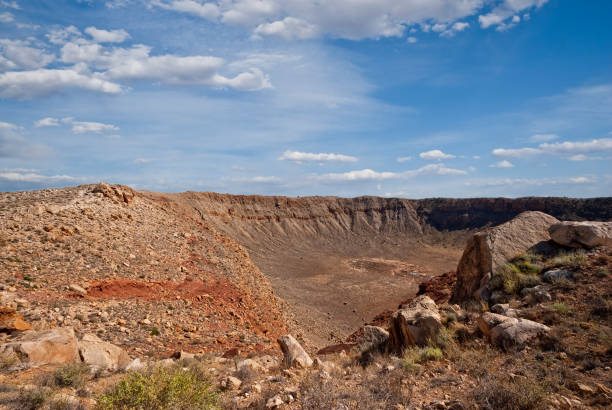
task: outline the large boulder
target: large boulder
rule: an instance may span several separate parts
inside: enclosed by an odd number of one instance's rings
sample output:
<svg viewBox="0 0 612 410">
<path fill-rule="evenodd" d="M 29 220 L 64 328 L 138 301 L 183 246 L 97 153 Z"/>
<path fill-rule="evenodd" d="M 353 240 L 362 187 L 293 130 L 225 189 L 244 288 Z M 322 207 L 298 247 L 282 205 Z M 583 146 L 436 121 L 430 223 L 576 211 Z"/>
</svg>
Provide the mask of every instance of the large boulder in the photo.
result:
<svg viewBox="0 0 612 410">
<path fill-rule="evenodd" d="M 127 353 L 119 347 L 108 342 L 102 340 L 93 334 L 85 334 L 82 339 L 78 342 L 78 349 L 81 360 L 86 364 L 91 366 L 94 371 L 100 370 L 112 372 L 123 369 L 130 364 L 130 359 Z"/>
<path fill-rule="evenodd" d="M 357 340 L 357 343 L 361 352 L 371 352 L 378 351 L 382 353 L 386 350 L 389 340 L 389 332 L 382 328 L 376 326 L 372 326 L 366 325 L 363 329 L 363 333 L 361 337 Z"/>
<path fill-rule="evenodd" d="M 430 341 L 435 340 L 442 325 L 441 318 L 436 304 L 432 299 L 425 295 L 421 295 L 416 298 L 405 307 L 397 311 L 392 315 L 390 333 L 390 345 L 393 350 L 400 352 L 407 347 L 416 345 L 421 346 L 427 345 Z"/>
<path fill-rule="evenodd" d="M 8 332 L 17 331 L 21 331 L 30 330 L 31 326 L 29 323 L 25 322 L 22 316 L 16 312 L 16 309 L 12 307 L 0 306 L 0 331 Z"/>
<path fill-rule="evenodd" d="M 585 247 L 590 248 L 598 246 L 612 246 L 612 222 L 582 222 L 566 221 L 550 225 L 549 232 L 552 240 L 561 245 L 576 248 Z"/>
<path fill-rule="evenodd" d="M 523 346 L 530 341 L 539 337 L 549 332 L 550 328 L 542 324 L 526 319 L 513 318 L 494 313 L 486 312 L 478 320 L 478 326 L 484 336 L 488 338 L 492 344 L 507 349 L 513 347 L 519 347 Z"/>
<path fill-rule="evenodd" d="M 289 334 L 278 338 L 277 341 L 283 353 L 284 357 L 283 361 L 286 367 L 292 367 L 294 366 L 304 368 L 308 368 L 313 365 L 313 361 L 295 338 Z"/>
<path fill-rule="evenodd" d="M 560 222 L 555 218 L 542 212 L 531 211 L 522 213 L 510 221 L 500 225 L 475 234 L 468 242 L 457 268 L 457 279 L 453 295 L 451 299 L 452 303 L 460 303 L 473 298 L 482 298 L 491 275 L 511 259 L 530 250 L 535 250 L 545 245 L 550 239 L 548 230 L 551 225 Z"/>
<path fill-rule="evenodd" d="M 0 347 L 0 352 L 12 352 L 24 362 L 33 367 L 45 365 L 60 365 L 74 362 L 79 360 L 78 343 L 73 328 L 69 327 L 63 328 L 56 328 L 48 330 L 36 331 L 31 330 L 20 333 L 18 337 L 5 344 Z"/>
</svg>

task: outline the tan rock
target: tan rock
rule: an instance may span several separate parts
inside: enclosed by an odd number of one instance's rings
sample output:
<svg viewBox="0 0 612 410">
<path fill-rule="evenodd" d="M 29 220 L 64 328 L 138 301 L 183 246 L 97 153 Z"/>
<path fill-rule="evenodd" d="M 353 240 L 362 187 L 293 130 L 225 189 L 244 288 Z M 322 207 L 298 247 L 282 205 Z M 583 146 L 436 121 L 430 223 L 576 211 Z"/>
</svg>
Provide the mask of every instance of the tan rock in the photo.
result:
<svg viewBox="0 0 612 410">
<path fill-rule="evenodd" d="M 497 314 L 486 312 L 478 320 L 478 325 L 483 334 L 490 339 L 491 343 L 498 346 L 506 349 L 516 345 L 521 346 L 540 336 L 549 332 L 550 328 L 542 324 L 526 319 L 522 319 L 512 318 Z"/>
<path fill-rule="evenodd" d="M 277 341 L 284 355 L 284 362 L 285 366 L 290 367 L 296 366 L 297 367 L 307 368 L 312 366 L 313 362 L 309 355 L 305 351 L 296 339 L 288 333 L 287 335 L 280 337 Z"/>
<path fill-rule="evenodd" d="M 121 185 L 111 185 L 104 182 L 100 182 L 93 188 L 92 193 L 101 193 L 105 197 L 110 199 L 116 202 L 130 204 L 132 203 L 135 195 L 135 193 L 133 189 L 129 187 Z"/>
<path fill-rule="evenodd" d="M 556 218 L 541 212 L 530 211 L 522 213 L 510 221 L 498 226 L 475 234 L 468 242 L 457 268 L 457 280 L 451 302 L 460 303 L 475 297 L 480 298 L 492 274 L 505 264 L 511 259 L 539 246 L 550 240 L 548 230 L 551 225 L 559 222 Z"/>
<path fill-rule="evenodd" d="M 30 330 L 31 326 L 29 323 L 25 322 L 22 316 L 16 312 L 15 308 L 3 306 L 0 309 L 0 331 L 21 331 Z"/>
<path fill-rule="evenodd" d="M 10 342 L 0 346 L 0 351 L 11 351 L 15 353 L 32 367 L 44 365 L 60 365 L 74 362 L 79 360 L 78 345 L 76 337 L 73 328 L 69 327 L 63 328 L 56 328 L 48 330 L 36 331 L 31 330 L 20 333 L 18 337 Z"/>
<path fill-rule="evenodd" d="M 585 247 L 590 248 L 598 246 L 612 246 L 612 222 L 595 222 L 591 221 L 585 222 L 566 221 L 554 224 L 548 229 L 552 240 L 561 245 L 576 248 Z"/>
<path fill-rule="evenodd" d="M 390 331 L 390 348 L 396 351 L 400 352 L 407 347 L 417 345 L 421 346 L 425 345 L 436 337 L 442 324 L 440 315 L 437 306 L 433 300 L 424 294 L 416 298 L 404 308 L 397 311 L 392 315 Z"/>
<path fill-rule="evenodd" d="M 79 354 L 83 362 L 89 365 L 96 370 L 104 370 L 112 372 L 125 368 L 130 362 L 130 358 L 124 350 L 117 346 L 102 340 L 93 334 L 86 334 L 78 343 Z"/>
</svg>

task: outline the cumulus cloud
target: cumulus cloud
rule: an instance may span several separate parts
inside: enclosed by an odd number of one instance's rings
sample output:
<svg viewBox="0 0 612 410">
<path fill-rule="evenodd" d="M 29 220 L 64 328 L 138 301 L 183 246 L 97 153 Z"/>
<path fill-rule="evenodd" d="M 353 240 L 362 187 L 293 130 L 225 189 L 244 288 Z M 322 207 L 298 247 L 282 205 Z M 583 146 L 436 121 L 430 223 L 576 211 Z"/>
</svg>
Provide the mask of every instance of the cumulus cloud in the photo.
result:
<svg viewBox="0 0 612 410">
<path fill-rule="evenodd" d="M 85 33 L 89 34 L 93 39 L 95 41 L 99 43 L 120 43 L 130 38 L 130 35 L 126 31 L 122 29 L 116 30 L 110 30 L 98 29 L 92 26 L 85 29 Z"/>
<path fill-rule="evenodd" d="M 578 177 L 560 178 L 514 178 L 492 179 L 485 179 L 465 182 L 464 186 L 487 187 L 514 186 L 522 187 L 527 186 L 563 185 L 576 184 L 583 184 L 596 182 L 595 177 L 579 176 Z"/>
<path fill-rule="evenodd" d="M 507 149 L 499 148 L 492 151 L 493 155 L 500 157 L 513 158 L 519 158 L 527 156 L 540 155 L 552 155 L 572 157 L 576 160 L 580 160 L 584 157 L 578 156 L 595 152 L 612 151 L 612 138 L 602 138 L 588 141 L 579 141 L 575 142 L 569 141 L 553 143 L 542 143 L 536 148 L 527 147 L 516 149 Z"/>
<path fill-rule="evenodd" d="M 402 179 L 409 178 L 421 175 L 462 175 L 467 174 L 467 171 L 445 167 L 444 164 L 430 164 L 415 170 L 410 170 L 402 172 L 380 172 L 369 169 L 357 170 L 341 173 L 332 173 L 316 176 L 315 179 L 322 181 L 336 182 L 343 181 L 377 181 L 395 179 Z"/>
<path fill-rule="evenodd" d="M 76 121 L 70 117 L 61 119 L 63 123 L 72 125 L 72 132 L 76 134 L 93 133 L 101 134 L 105 132 L 114 131 L 114 132 L 119 131 L 119 128 L 115 125 L 96 122 Z"/>
<path fill-rule="evenodd" d="M 223 59 L 211 56 L 176 56 L 171 54 L 156 56 L 150 56 L 151 48 L 144 45 L 136 45 L 130 48 L 119 48 L 108 49 L 98 44 L 83 44 L 79 42 L 68 42 L 62 47 L 61 54 L 62 62 L 74 64 L 84 63 L 102 71 L 97 76 L 110 80 L 150 80 L 169 85 L 205 85 L 215 87 L 227 87 L 242 91 L 256 91 L 271 87 L 268 76 L 257 68 L 252 68 L 233 77 L 222 76 L 219 72 L 226 64 Z"/>
<path fill-rule="evenodd" d="M 177 0 L 171 1 L 153 0 L 152 4 L 165 9 L 189 14 L 209 20 L 216 20 L 220 15 L 219 7 L 215 3 L 190 0 Z"/>
<path fill-rule="evenodd" d="M 281 37 L 287 40 L 294 39 L 307 39 L 315 37 L 318 35 L 318 28 L 315 26 L 303 20 L 291 17 L 286 17 L 285 19 L 269 23 L 263 23 L 256 27 L 254 31 L 256 36 L 276 36 Z"/>
<path fill-rule="evenodd" d="M 492 1 L 485 0 L 406 0 L 402 1 L 392 0 L 367 1 L 341 0 L 329 0 L 322 2 L 316 2 L 309 0 L 222 0 L 212 1 L 194 0 L 186 1 L 164 0 L 150 0 L 151 5 L 170 10 L 178 11 L 227 24 L 238 25 L 253 29 L 256 35 L 274 35 L 286 38 L 309 38 L 322 35 L 356 40 L 367 38 L 402 36 L 408 27 L 420 26 L 423 31 L 433 30 L 447 36 L 466 29 L 468 24 L 459 20 L 475 15 Z M 543 3 L 545 0 L 493 0 L 495 5 L 492 15 L 499 16 L 494 22 L 491 16 L 481 16 L 486 26 L 500 23 L 505 19 L 502 15 L 505 10 L 511 10 L 515 13 L 531 8 L 536 3 Z"/>
<path fill-rule="evenodd" d="M 425 152 L 420 153 L 419 156 L 420 158 L 428 160 L 432 160 L 439 161 L 443 159 L 448 159 L 455 158 L 455 155 L 449 154 L 447 154 L 441 151 L 442 150 L 437 150 L 432 150 Z"/>
<path fill-rule="evenodd" d="M 72 69 L 40 69 L 29 71 L 13 71 L 0 74 L 0 97 L 6 98 L 25 99 L 41 97 L 60 92 L 68 88 L 79 88 L 85 90 L 100 92 L 110 94 L 117 94 L 122 90 L 120 85 L 97 77 L 86 73 L 80 73 Z"/>
<path fill-rule="evenodd" d="M 34 126 L 38 128 L 42 127 L 59 126 L 60 124 L 58 119 L 56 118 L 51 117 L 47 117 L 39 120 L 35 122 Z"/>
<path fill-rule="evenodd" d="M 496 29 L 500 31 L 507 30 L 520 22 L 520 18 L 517 14 L 532 8 L 540 8 L 549 1 L 547 0 L 503 0 L 487 14 L 479 15 L 478 20 L 482 28 L 488 28 L 492 26 L 497 26 Z M 524 20 L 528 20 L 527 16 Z"/>
<path fill-rule="evenodd" d="M 507 160 L 503 160 L 491 165 L 490 166 L 490 167 L 497 168 L 511 168 L 515 166 L 510 162 Z"/>
<path fill-rule="evenodd" d="M 285 151 L 282 156 L 277 159 L 282 160 L 287 160 L 292 161 L 297 163 L 308 162 L 357 162 L 358 158 L 351 156 L 341 154 L 329 153 L 310 153 L 295 151 Z"/>
<path fill-rule="evenodd" d="M 23 69 L 34 69 L 43 67 L 54 61 L 55 57 L 54 55 L 46 52 L 42 49 L 32 47 L 29 40 L 18 40 L 0 39 L 0 71 L 16 70 Z"/>
<path fill-rule="evenodd" d="M 412 157 L 410 156 L 406 156 L 404 157 L 399 157 L 395 160 L 399 163 L 407 162 L 408 161 L 412 160 Z"/>
<path fill-rule="evenodd" d="M 45 184 L 63 182 L 70 182 L 83 181 L 83 178 L 78 178 L 66 175 L 54 175 L 50 176 L 34 173 L 12 172 L 0 172 L 0 179 L 5 181 L 14 182 L 19 182 L 40 183 Z"/>
</svg>

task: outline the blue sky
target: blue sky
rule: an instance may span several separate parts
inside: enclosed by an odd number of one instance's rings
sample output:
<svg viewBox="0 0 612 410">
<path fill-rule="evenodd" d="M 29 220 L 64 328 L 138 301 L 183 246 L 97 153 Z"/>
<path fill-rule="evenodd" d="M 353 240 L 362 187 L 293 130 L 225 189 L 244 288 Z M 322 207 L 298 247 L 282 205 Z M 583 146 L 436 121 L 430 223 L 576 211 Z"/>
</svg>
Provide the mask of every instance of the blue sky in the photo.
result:
<svg viewBox="0 0 612 410">
<path fill-rule="evenodd" d="M 250 194 L 430 197 L 519 196 L 611 196 L 612 187 L 612 5 L 609 1 L 533 0 L 213 0 L 52 0 L 44 1 L 0 0 L 0 192 L 66 186 L 105 181 L 158 191 L 204 190 Z"/>
</svg>

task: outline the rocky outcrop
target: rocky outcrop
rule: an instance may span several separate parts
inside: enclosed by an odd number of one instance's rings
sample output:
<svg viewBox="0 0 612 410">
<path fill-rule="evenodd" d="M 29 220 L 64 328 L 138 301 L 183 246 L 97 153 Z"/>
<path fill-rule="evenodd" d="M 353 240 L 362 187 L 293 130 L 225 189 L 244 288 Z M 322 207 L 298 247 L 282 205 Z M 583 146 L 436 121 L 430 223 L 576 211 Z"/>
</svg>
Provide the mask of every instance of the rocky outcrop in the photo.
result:
<svg viewBox="0 0 612 410">
<path fill-rule="evenodd" d="M 0 306 L 0 331 L 6 332 L 30 330 L 31 326 L 29 323 L 25 322 L 22 316 L 16 312 L 16 309 L 12 307 Z"/>
<path fill-rule="evenodd" d="M 91 193 L 98 193 L 105 197 L 110 199 L 115 202 L 119 203 L 132 204 L 135 194 L 134 190 L 128 186 L 120 185 L 112 185 L 104 182 L 100 182 L 92 189 Z"/>
<path fill-rule="evenodd" d="M 569 247 L 578 248 L 583 247 L 590 248 L 598 246 L 612 246 L 612 222 L 595 222 L 591 221 L 585 222 L 566 221 L 552 225 L 549 230 L 550 235 L 552 240 L 561 245 Z"/>
<path fill-rule="evenodd" d="M 540 212 L 525 212 L 510 221 L 496 227 L 475 234 L 468 242 L 457 268 L 457 279 L 451 302 L 460 303 L 475 297 L 480 298 L 487 295 L 483 295 L 490 276 L 494 273 L 509 260 L 532 249 L 543 246 L 550 238 L 548 230 L 551 225 L 558 222 L 556 218 Z"/>
<path fill-rule="evenodd" d="M 382 328 L 375 326 L 371 326 L 367 325 L 363 327 L 363 332 L 361 336 L 357 342 L 359 348 L 362 353 L 369 352 L 383 352 L 386 350 L 389 339 L 389 332 Z"/>
<path fill-rule="evenodd" d="M 494 313 L 486 312 L 478 320 L 478 327 L 485 337 L 489 338 L 490 342 L 495 345 L 507 349 L 516 346 L 521 347 L 530 341 L 539 337 L 549 332 L 550 328 L 539 323 L 530 320 L 513 318 Z"/>
<path fill-rule="evenodd" d="M 435 339 L 442 325 L 440 315 L 437 306 L 433 300 L 427 296 L 421 295 L 416 298 L 404 308 L 397 311 L 391 316 L 390 341 L 390 346 L 393 351 L 400 352 L 407 347 L 416 345 L 423 346 Z"/>
<path fill-rule="evenodd" d="M 79 360 L 78 344 L 73 328 L 69 327 L 38 331 L 26 331 L 19 334 L 17 338 L 4 345 L 0 346 L 0 351 L 5 352 L 12 352 L 24 362 L 33 367 L 45 365 L 58 365 L 75 362 Z"/>
<path fill-rule="evenodd" d="M 286 367 L 296 367 L 307 368 L 313 366 L 313 361 L 295 338 L 290 335 L 286 335 L 279 338 L 277 341 L 283 353 L 284 357 L 283 362 Z"/>
<path fill-rule="evenodd" d="M 78 343 L 78 349 L 80 357 L 83 363 L 91 366 L 92 370 L 96 371 L 100 370 L 112 372 L 125 368 L 130 363 L 130 359 L 126 352 L 121 348 L 110 343 L 102 340 L 93 334 L 86 334 Z"/>
</svg>

